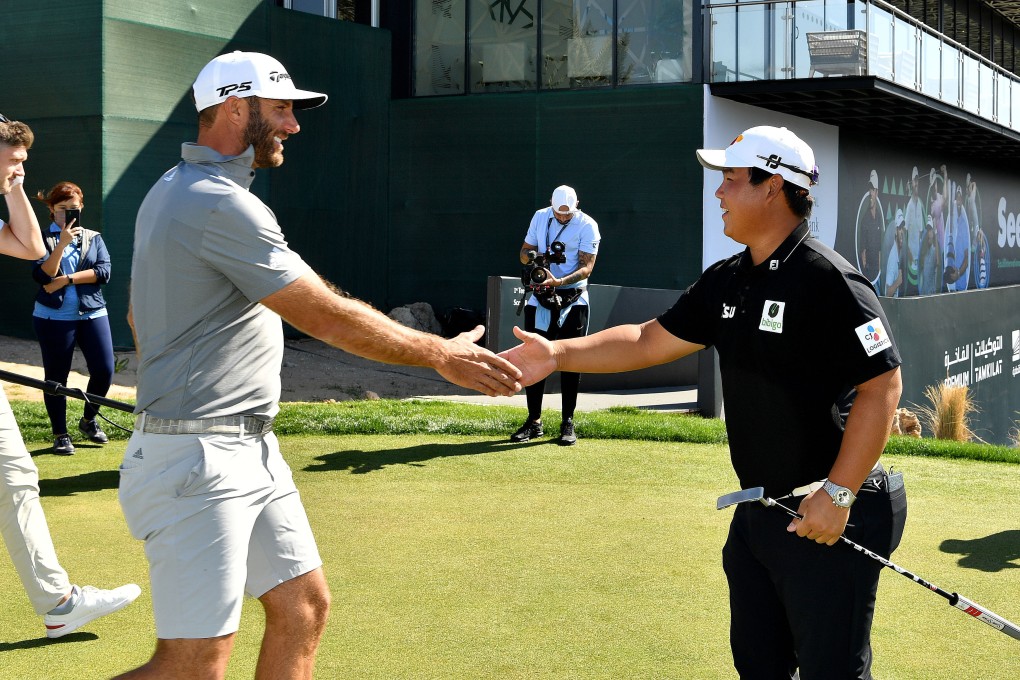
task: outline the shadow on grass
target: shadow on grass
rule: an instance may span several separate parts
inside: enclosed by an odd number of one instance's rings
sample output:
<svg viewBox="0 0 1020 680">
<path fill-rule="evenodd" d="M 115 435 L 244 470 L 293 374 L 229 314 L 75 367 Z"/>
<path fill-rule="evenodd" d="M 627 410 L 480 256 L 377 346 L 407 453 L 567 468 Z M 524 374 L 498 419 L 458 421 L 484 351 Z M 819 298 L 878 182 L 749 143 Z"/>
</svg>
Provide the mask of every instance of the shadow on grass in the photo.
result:
<svg viewBox="0 0 1020 680">
<path fill-rule="evenodd" d="M 60 638 L 53 639 L 46 637 L 37 638 L 16 642 L 0 642 L 0 653 L 7 651 L 45 647 L 51 645 L 73 642 L 82 642 L 91 641 L 99 639 L 97 634 L 86 632 L 74 632 Z"/>
<path fill-rule="evenodd" d="M 554 439 L 550 439 L 522 444 L 515 444 L 505 440 L 456 444 L 426 444 L 402 448 L 373 451 L 350 450 L 326 454 L 315 458 L 318 464 L 305 466 L 304 471 L 319 472 L 348 470 L 353 474 L 362 474 L 383 469 L 388 466 L 397 465 L 416 465 L 432 459 L 448 457 L 476 455 L 556 443 Z"/>
<path fill-rule="evenodd" d="M 111 489 L 117 489 L 119 482 L 119 470 L 100 470 L 72 476 L 40 480 L 40 496 L 69 496 L 81 493 Z"/>
<path fill-rule="evenodd" d="M 38 456 L 47 455 L 51 455 L 57 458 L 69 458 L 70 456 L 54 453 L 52 445 L 47 444 L 40 447 L 29 449 L 30 454 L 33 458 Z M 89 450 L 96 449 L 101 449 L 103 445 L 90 443 L 74 442 L 75 450 L 75 455 L 80 454 L 87 454 Z"/>
<path fill-rule="evenodd" d="M 988 572 L 998 572 L 1003 570 L 1020 568 L 1020 565 L 1011 562 L 1020 558 L 1020 530 L 1009 530 L 999 532 L 985 537 L 968 540 L 956 539 L 946 539 L 941 544 L 939 549 L 946 553 L 963 555 L 958 562 L 961 567 Z"/>
</svg>

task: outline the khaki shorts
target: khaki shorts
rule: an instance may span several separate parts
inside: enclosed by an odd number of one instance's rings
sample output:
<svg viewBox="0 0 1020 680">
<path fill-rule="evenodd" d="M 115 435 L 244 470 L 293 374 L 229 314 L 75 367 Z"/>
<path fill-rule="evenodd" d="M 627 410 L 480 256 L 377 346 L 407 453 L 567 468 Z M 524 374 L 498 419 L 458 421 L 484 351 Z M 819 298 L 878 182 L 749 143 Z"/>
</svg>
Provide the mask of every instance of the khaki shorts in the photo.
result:
<svg viewBox="0 0 1020 680">
<path fill-rule="evenodd" d="M 119 498 L 130 531 L 136 539 L 143 540 L 150 569 L 150 582 L 158 639 L 207 638 L 234 633 L 238 628 L 244 593 L 258 598 L 275 586 L 320 567 L 322 563 L 303 506 L 275 434 L 248 436 L 209 434 L 162 435 L 134 431 L 121 464 Z"/>
</svg>

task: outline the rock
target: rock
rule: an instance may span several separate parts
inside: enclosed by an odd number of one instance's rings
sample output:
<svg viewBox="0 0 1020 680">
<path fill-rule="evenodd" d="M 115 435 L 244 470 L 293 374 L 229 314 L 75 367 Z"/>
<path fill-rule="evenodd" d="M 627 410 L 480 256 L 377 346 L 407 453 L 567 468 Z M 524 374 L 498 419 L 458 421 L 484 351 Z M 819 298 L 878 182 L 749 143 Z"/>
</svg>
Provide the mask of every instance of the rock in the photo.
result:
<svg viewBox="0 0 1020 680">
<path fill-rule="evenodd" d="M 891 434 L 898 434 L 911 436 L 919 438 L 922 436 L 922 428 L 918 417 L 912 412 L 905 408 L 898 408 L 894 415 L 891 430 Z"/>
<path fill-rule="evenodd" d="M 442 334 L 442 328 L 435 315 L 432 307 L 429 303 L 419 302 L 395 308 L 389 312 L 388 316 L 401 324 L 414 329 L 435 334 Z"/>
</svg>

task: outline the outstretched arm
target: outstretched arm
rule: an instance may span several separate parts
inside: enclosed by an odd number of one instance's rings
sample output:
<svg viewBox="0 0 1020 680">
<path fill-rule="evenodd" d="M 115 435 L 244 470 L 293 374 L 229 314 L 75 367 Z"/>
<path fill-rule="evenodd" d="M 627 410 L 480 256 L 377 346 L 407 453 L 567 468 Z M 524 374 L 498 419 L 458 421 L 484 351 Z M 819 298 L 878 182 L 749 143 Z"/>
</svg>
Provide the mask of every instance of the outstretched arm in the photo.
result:
<svg viewBox="0 0 1020 680">
<path fill-rule="evenodd" d="M 523 343 L 500 354 L 520 369 L 522 373 L 521 382 L 526 385 L 533 384 L 557 370 L 581 373 L 612 373 L 628 371 L 666 363 L 690 354 L 705 347 L 678 338 L 664 329 L 656 319 L 639 325 L 633 324 L 612 327 L 588 336 L 551 342 L 536 334 L 526 332 L 515 326 L 514 333 Z"/>
<path fill-rule="evenodd" d="M 520 390 L 520 372 L 509 362 L 473 343 L 484 334 L 484 327 L 480 326 L 451 340 L 405 327 L 361 301 L 346 296 L 313 273 L 309 273 L 260 301 L 299 330 L 334 346 L 357 355 L 385 363 L 431 367 L 450 382 L 492 396 L 508 396 Z"/>
</svg>

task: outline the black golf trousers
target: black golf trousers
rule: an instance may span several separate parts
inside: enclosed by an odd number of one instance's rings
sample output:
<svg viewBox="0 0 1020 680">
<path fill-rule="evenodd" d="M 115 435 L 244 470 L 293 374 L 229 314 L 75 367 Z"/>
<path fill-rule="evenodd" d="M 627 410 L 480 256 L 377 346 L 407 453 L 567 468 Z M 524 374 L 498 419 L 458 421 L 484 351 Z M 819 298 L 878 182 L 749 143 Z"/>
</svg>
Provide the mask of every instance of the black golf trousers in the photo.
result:
<svg viewBox="0 0 1020 680">
<path fill-rule="evenodd" d="M 881 564 L 840 541 L 829 547 L 786 531 L 790 518 L 781 510 L 750 502 L 737 507 L 723 551 L 723 564 L 729 585 L 731 617 L 730 638 L 735 667 L 742 680 L 774 680 L 795 678 L 798 668 L 800 680 L 871 679 L 872 656 L 870 636 Z M 890 493 L 884 471 L 879 467 L 862 487 L 851 510 L 846 537 L 887 558 L 900 542 L 906 515 L 906 498 L 903 486 Z M 803 497 L 785 499 L 782 504 L 796 510 Z"/>
<path fill-rule="evenodd" d="M 535 328 L 536 307 L 531 306 L 525 307 L 525 330 L 536 333 L 545 338 L 551 340 L 575 338 L 588 335 L 589 309 L 587 305 L 574 305 L 569 311 L 562 325 L 557 325 L 557 314 L 553 312 L 553 318 L 548 329 L 544 331 Z M 579 389 L 580 374 L 571 372 L 560 372 L 561 410 L 563 420 L 574 417 Z M 542 380 L 525 388 L 530 420 L 537 420 L 541 418 L 542 405 L 546 381 Z"/>
</svg>

